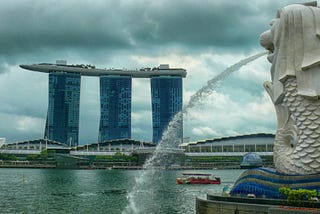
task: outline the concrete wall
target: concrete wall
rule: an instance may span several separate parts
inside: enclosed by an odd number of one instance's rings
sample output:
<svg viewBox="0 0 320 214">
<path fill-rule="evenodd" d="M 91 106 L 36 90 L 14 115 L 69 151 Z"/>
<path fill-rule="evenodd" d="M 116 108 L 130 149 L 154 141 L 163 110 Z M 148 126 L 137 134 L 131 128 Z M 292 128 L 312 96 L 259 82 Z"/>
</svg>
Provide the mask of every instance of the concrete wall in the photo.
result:
<svg viewBox="0 0 320 214">
<path fill-rule="evenodd" d="M 256 205 L 241 203 L 228 202 L 218 201 L 213 201 L 205 200 L 197 198 L 196 201 L 196 213 L 199 214 L 236 214 L 234 213 L 241 214 L 254 214 L 252 213 L 259 214 L 268 214 L 268 208 L 271 206 L 265 205 Z"/>
<path fill-rule="evenodd" d="M 223 201 L 213 200 L 208 200 L 196 198 L 196 213 L 199 214 L 256 214 L 290 214 L 313 213 L 320 213 L 320 209 L 316 208 L 308 207 L 294 207 L 279 205 L 266 205 L 260 204 L 240 203 Z"/>
</svg>

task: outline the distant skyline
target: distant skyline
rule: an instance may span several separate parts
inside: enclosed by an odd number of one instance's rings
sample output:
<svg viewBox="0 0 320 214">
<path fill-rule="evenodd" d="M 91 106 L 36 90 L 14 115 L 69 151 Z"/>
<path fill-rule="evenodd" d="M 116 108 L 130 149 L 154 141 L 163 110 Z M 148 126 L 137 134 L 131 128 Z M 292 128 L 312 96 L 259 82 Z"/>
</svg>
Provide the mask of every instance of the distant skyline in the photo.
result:
<svg viewBox="0 0 320 214">
<path fill-rule="evenodd" d="M 54 63 L 58 59 L 67 60 L 68 64 L 92 64 L 99 68 L 123 68 L 138 69 L 142 67 L 154 67 L 160 64 L 170 64 L 170 67 L 179 67 L 187 70 L 187 77 L 183 79 L 184 103 L 209 80 L 228 67 L 244 58 L 265 50 L 259 45 L 259 35 L 269 28 L 270 21 L 275 17 L 277 9 L 297 1 L 289 0 L 282 1 L 270 0 L 252 0 L 236 2 L 217 0 L 178 0 L 174 1 L 164 0 L 157 1 L 137 0 L 97 0 L 93 1 L 75 0 L 62 1 L 20 0 L 3 0 L 0 9 L 0 100 L 0 137 L 6 137 L 8 142 L 20 141 L 43 138 L 48 104 L 48 74 L 29 71 L 20 68 L 18 64 L 28 64 L 45 62 Z M 264 56 L 232 74 L 204 101 L 189 111 L 184 118 L 184 135 L 192 141 L 210 138 L 261 132 L 274 133 L 276 128 L 276 120 L 274 108 L 262 85 L 264 81 L 270 80 L 270 65 Z M 82 77 L 81 84 L 80 113 L 80 144 L 96 142 L 98 138 L 99 120 L 99 79 L 94 77 Z M 150 86 L 149 79 L 132 79 L 132 138 L 137 140 L 152 141 L 152 132 Z"/>
</svg>

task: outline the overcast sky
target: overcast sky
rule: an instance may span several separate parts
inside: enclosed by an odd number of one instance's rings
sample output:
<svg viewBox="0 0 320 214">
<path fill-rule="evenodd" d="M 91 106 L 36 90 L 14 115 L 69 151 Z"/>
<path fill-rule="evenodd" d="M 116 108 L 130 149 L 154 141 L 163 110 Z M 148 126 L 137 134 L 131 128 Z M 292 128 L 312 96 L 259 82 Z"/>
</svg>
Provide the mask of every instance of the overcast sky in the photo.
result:
<svg viewBox="0 0 320 214">
<path fill-rule="evenodd" d="M 53 63 L 58 59 L 65 59 L 71 64 L 92 64 L 100 68 L 129 68 L 154 67 L 160 64 L 170 64 L 170 67 L 186 68 L 188 74 L 184 81 L 184 103 L 209 80 L 233 64 L 245 58 L 263 51 L 258 40 L 260 34 L 268 28 L 271 19 L 275 17 L 277 9 L 297 1 L 259 0 L 233 1 L 217 0 L 160 0 L 156 1 L 140 0 L 97 0 L 93 1 L 75 0 L 47 1 L 39 0 L 1 0 L 0 8 L 0 137 L 6 137 L 8 142 L 42 138 L 48 104 L 48 74 L 22 70 L 18 65 L 45 62 Z M 261 132 L 274 133 L 276 126 L 274 108 L 262 85 L 265 80 L 270 80 L 269 71 L 270 65 L 264 56 L 243 67 L 228 78 L 208 97 L 187 113 L 184 118 L 184 136 L 193 141 L 211 138 Z M 97 142 L 99 119 L 99 79 L 92 77 L 82 77 L 81 88 L 80 127 L 80 144 Z M 150 84 L 149 79 L 133 79 L 132 100 L 132 139 L 152 141 Z"/>
</svg>

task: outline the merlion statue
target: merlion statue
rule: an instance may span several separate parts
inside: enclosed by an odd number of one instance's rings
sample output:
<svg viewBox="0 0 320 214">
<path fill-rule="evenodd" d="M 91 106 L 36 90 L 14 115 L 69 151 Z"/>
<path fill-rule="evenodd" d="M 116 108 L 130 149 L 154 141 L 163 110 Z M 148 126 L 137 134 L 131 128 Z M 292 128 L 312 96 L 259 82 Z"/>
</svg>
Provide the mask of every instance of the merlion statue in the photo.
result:
<svg viewBox="0 0 320 214">
<path fill-rule="evenodd" d="M 260 42 L 262 46 L 269 50 L 268 61 L 272 62 L 271 71 L 271 82 L 264 83 L 265 88 L 269 94 L 276 108 L 278 126 L 277 128 L 274 146 L 274 160 L 276 168 L 279 172 L 290 174 L 307 174 L 320 173 L 320 9 L 315 2 L 303 4 L 295 4 L 289 5 L 279 10 L 276 17 L 271 23 L 271 29 L 260 35 Z"/>
</svg>

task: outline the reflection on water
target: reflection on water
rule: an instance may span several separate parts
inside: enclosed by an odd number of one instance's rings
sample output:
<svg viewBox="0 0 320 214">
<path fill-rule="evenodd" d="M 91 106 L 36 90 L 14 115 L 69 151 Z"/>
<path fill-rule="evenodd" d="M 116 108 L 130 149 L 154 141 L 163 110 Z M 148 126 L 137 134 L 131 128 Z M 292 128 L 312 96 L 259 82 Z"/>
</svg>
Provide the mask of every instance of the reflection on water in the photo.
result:
<svg viewBox="0 0 320 214">
<path fill-rule="evenodd" d="M 126 193 L 134 183 L 134 177 L 142 171 L 136 170 L 63 170 L 41 169 L 0 169 L 0 213 L 116 213 L 121 213 L 127 204 Z M 151 213 L 195 213 L 195 196 L 204 197 L 208 193 L 213 193 L 220 194 L 223 188 L 226 184 L 233 183 L 243 170 L 216 170 L 215 174 L 222 178 L 222 185 L 175 185 L 175 178 L 179 176 L 181 171 L 170 171 L 160 171 L 153 180 L 153 185 L 151 189 L 142 189 L 141 195 L 145 195 L 148 197 L 142 197 L 138 206 L 144 207 L 145 211 Z"/>
</svg>

